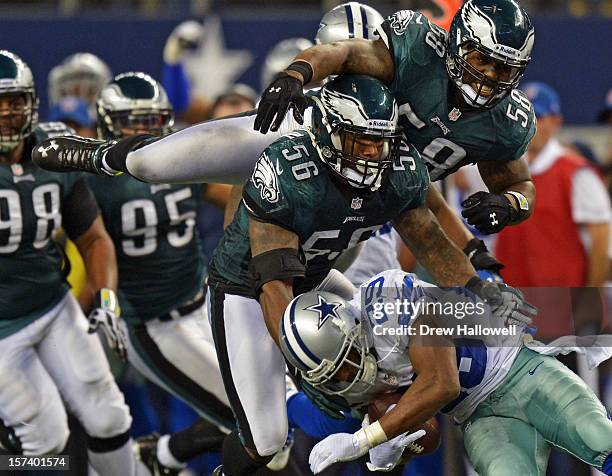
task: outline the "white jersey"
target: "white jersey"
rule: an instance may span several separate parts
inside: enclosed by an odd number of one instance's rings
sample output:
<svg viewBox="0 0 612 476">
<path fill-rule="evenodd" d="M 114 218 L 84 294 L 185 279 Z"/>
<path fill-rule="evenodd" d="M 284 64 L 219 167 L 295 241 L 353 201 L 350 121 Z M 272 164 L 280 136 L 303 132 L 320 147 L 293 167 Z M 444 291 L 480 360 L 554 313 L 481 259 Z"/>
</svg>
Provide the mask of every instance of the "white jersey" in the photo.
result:
<svg viewBox="0 0 612 476">
<path fill-rule="evenodd" d="M 400 237 L 389 222 L 387 223 L 368 239 L 356 259 L 344 273 L 344 274 L 354 285 L 358 287 L 372 276 L 389 269 L 400 269 L 400 264 L 397 258 L 397 253 Z"/>
<path fill-rule="evenodd" d="M 352 304 L 362 310 L 362 324 L 377 358 L 378 364 L 378 372 L 373 391 L 361 397 L 362 405 L 377 395 L 410 385 L 415 376 L 408 354 L 410 343 L 407 327 L 412 317 L 409 307 L 407 312 L 381 314 L 377 303 L 394 302 L 398 299 L 414 303 L 433 300 L 427 289 L 435 289 L 434 285 L 421 281 L 416 275 L 398 270 L 390 270 L 378 274 L 362 285 L 361 289 L 355 294 Z M 475 337 L 457 336 L 455 340 L 458 370 L 461 389 L 460 396 L 441 410 L 451 415 L 460 423 L 466 420 L 486 397 L 501 384 L 522 346 L 523 329 L 516 328 L 516 334 L 495 337 L 496 346 L 491 347 Z M 345 396 L 351 405 L 357 407 L 356 396 Z"/>
</svg>

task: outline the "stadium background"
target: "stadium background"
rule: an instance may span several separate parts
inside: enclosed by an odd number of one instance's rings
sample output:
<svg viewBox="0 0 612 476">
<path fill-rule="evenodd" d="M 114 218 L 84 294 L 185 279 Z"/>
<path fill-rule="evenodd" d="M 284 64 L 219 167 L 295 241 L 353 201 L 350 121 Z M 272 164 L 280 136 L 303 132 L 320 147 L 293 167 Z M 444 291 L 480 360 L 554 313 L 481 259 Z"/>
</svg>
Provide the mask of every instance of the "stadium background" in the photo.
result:
<svg viewBox="0 0 612 476">
<path fill-rule="evenodd" d="M 321 16 L 335 2 L 295 1 L 261 1 L 151 0 L 147 1 L 87 0 L 36 1 L 0 1 L 0 47 L 15 52 L 29 64 L 36 80 L 40 99 L 40 118 L 45 121 L 48 108 L 46 80 L 49 70 L 70 54 L 80 51 L 92 52 L 105 60 L 114 73 L 126 71 L 144 71 L 159 79 L 163 67 L 162 52 L 165 41 L 176 25 L 186 19 L 206 19 L 205 28 L 210 32 L 202 46 L 202 54 L 192 59 L 195 72 L 201 82 L 220 92 L 229 85 L 227 78 L 247 84 L 260 91 L 260 67 L 267 52 L 280 40 L 291 37 L 312 38 Z M 612 141 L 609 126 L 595 126 L 595 119 L 606 103 L 606 95 L 612 86 L 612 0 L 550 0 L 524 2 L 532 16 L 537 31 L 533 58 L 524 80 L 544 81 L 557 89 L 562 100 L 566 137 L 587 139 L 603 161 L 609 161 Z M 134 432 L 136 436 L 155 430 L 170 431 L 186 427 L 196 415 L 181 403 L 147 386 L 140 377 L 122 372 L 123 389 L 130 400 L 135 421 Z M 464 475 L 460 455 L 444 447 L 435 455 L 406 470 L 405 475 Z M 385 15 L 400 9 L 425 7 L 436 11 L 436 6 L 404 0 L 386 3 L 365 1 Z M 565 460 L 557 458 L 551 461 L 549 475 L 590 474 Z M 197 475 L 215 465 L 215 456 L 200 459 L 191 466 Z M 78 452 L 79 443 L 77 433 L 73 475 L 83 465 Z M 357 467 L 350 467 L 342 474 L 357 474 Z M 213 245 L 209 243 L 204 251 L 208 253 Z"/>
</svg>

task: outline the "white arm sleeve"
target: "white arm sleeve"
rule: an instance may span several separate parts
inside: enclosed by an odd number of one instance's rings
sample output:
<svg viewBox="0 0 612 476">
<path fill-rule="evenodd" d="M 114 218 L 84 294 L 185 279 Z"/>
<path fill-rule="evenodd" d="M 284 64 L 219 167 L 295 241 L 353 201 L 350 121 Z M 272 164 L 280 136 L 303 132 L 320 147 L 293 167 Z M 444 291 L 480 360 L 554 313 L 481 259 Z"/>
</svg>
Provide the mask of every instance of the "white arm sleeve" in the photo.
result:
<svg viewBox="0 0 612 476">
<path fill-rule="evenodd" d="M 127 169 L 132 176 L 145 181 L 163 183 L 217 183 L 242 184 L 249 177 L 258 158 L 265 148 L 283 135 L 301 126 L 294 120 L 292 114 L 288 114 L 278 132 L 269 132 L 264 135 L 253 129 L 255 112 L 250 115 L 234 116 L 200 123 L 184 129 L 128 154 L 126 162 Z M 309 110 L 307 110 L 305 121 L 309 121 Z"/>
</svg>

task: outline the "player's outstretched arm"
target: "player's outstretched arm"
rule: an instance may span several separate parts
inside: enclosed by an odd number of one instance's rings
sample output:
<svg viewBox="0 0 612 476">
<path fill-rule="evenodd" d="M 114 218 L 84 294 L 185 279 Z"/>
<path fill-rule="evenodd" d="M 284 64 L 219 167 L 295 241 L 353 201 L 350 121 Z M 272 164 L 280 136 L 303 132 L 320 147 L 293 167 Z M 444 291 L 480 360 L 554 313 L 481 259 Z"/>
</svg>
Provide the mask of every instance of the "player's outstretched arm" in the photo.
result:
<svg viewBox="0 0 612 476">
<path fill-rule="evenodd" d="M 435 217 L 425 203 L 417 208 L 407 210 L 394 220 L 394 226 L 406 244 L 411 250 L 417 259 L 429 272 L 435 279 L 437 284 L 442 287 L 463 286 L 471 279 L 477 276 L 476 272 L 467 257 L 446 235 Z"/>
<path fill-rule="evenodd" d="M 428 190 L 426 201 L 428 207 L 433 212 L 444 231 L 448 236 L 460 249 L 464 249 L 467 245 L 474 237 L 472 233 L 465 226 L 454 211 L 450 207 L 440 192 L 436 187 L 431 186 Z"/>
<path fill-rule="evenodd" d="M 284 71 L 277 74 L 272 82 L 264 89 L 253 128 L 265 134 L 269 131 L 277 131 L 281 124 L 288 110 L 292 108 L 295 119 L 302 125 L 304 111 L 308 103 L 303 92 L 303 87 L 311 82 L 319 82 L 330 75 L 345 74 L 366 74 L 387 83 L 394 79 L 395 69 L 392 55 L 382 40 L 351 39 L 327 44 L 314 46 L 303 51 L 296 56 L 293 63 Z"/>
<path fill-rule="evenodd" d="M 298 237 L 295 233 L 276 225 L 251 218 L 249 220 L 249 233 L 252 257 L 249 266 L 255 293 L 259 295 L 259 299 L 268 331 L 278 345 L 279 341 L 279 323 L 287 306 L 293 298 L 293 278 L 305 276 L 305 267 L 299 257 L 299 242 Z"/>
<path fill-rule="evenodd" d="M 310 82 L 318 82 L 326 78 L 330 75 L 345 74 L 366 74 L 389 84 L 393 80 L 395 69 L 392 54 L 382 40 L 351 39 L 322 45 L 316 45 L 301 52 L 296 56 L 294 61 L 300 60 L 308 62 L 314 71 Z"/>
</svg>

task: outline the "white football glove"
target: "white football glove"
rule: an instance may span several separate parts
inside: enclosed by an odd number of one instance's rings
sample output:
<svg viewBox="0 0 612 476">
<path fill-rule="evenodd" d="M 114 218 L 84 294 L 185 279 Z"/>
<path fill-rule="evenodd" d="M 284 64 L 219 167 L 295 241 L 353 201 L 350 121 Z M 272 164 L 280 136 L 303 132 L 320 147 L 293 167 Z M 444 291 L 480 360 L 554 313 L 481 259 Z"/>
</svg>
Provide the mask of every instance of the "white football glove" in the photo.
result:
<svg viewBox="0 0 612 476">
<path fill-rule="evenodd" d="M 312 473 L 317 474 L 323 471 L 333 464 L 339 462 L 351 461 L 359 458 L 367 453 L 373 446 L 377 446 L 377 443 L 370 443 L 371 437 L 368 437 L 368 430 L 377 426 L 380 430 L 380 426 L 377 422 L 362 429 L 353 434 L 341 433 L 330 435 L 312 448 L 309 458 L 309 463 Z M 409 435 L 401 435 L 403 445 L 406 446 L 425 435 L 425 430 L 420 430 Z"/>
<path fill-rule="evenodd" d="M 394 469 L 401 460 L 402 455 L 406 447 L 426 434 L 425 430 L 420 430 L 412 434 L 407 432 L 400 435 L 369 450 L 370 462 L 365 463 L 370 471 L 377 471 L 388 472 Z"/>
<path fill-rule="evenodd" d="M 423 429 L 423 434 L 415 439 L 412 434 L 406 432 L 388 441 L 374 447 L 369 450 L 370 462 L 365 463 L 370 471 L 388 472 L 394 469 L 401 460 L 401 457 L 405 448 L 425 434 Z M 367 414 L 362 423 L 362 427 L 369 426 L 369 418 Z M 397 404 L 391 404 L 385 413 L 391 411 Z"/>
<path fill-rule="evenodd" d="M 181 23 L 174 29 L 166 41 L 164 48 L 163 55 L 164 63 L 172 65 L 179 63 L 183 60 L 187 52 L 196 50 L 199 46 L 203 35 L 203 28 L 202 24 L 196 21 L 190 20 Z"/>
<path fill-rule="evenodd" d="M 126 338 L 118 322 L 118 318 L 120 311 L 116 295 L 113 290 L 106 288 L 101 288 L 96 294 L 94 300 L 94 307 L 88 317 L 89 324 L 88 333 L 92 334 L 101 329 L 105 337 L 109 347 L 118 355 L 121 360 L 125 361 L 127 356 L 126 347 Z"/>
</svg>

